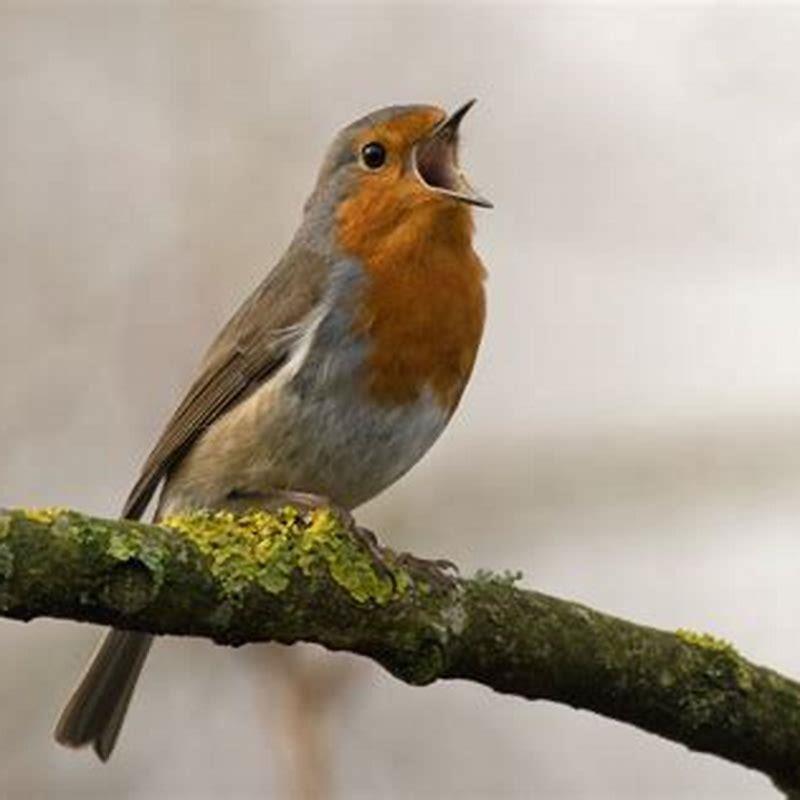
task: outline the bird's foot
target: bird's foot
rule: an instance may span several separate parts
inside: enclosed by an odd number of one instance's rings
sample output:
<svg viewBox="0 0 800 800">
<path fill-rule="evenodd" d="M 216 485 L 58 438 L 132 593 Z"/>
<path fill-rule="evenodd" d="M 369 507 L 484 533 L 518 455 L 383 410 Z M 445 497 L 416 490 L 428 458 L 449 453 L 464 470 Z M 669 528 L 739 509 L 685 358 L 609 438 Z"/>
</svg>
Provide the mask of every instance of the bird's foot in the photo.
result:
<svg viewBox="0 0 800 800">
<path fill-rule="evenodd" d="M 391 553 L 380 545 L 374 532 L 365 527 L 358 525 L 350 511 L 328 501 L 325 505 L 337 516 L 345 532 L 353 538 L 370 556 L 374 566 L 382 577 L 388 578 L 395 584 L 394 566 L 396 562 Z"/>
<path fill-rule="evenodd" d="M 396 558 L 397 565 L 403 566 L 412 571 L 419 572 L 433 585 L 446 590 L 454 588 L 458 582 L 459 576 L 459 570 L 456 564 L 446 559 L 423 559 L 408 553 L 399 553 Z"/>
<path fill-rule="evenodd" d="M 236 510 L 256 507 L 268 511 L 277 511 L 288 505 L 309 513 L 321 509 L 328 509 L 339 521 L 344 531 L 349 535 L 368 552 L 381 575 L 394 579 L 392 569 L 393 562 L 388 551 L 381 547 L 374 533 L 368 529 L 358 525 L 350 511 L 334 502 L 327 496 L 295 490 L 271 490 L 267 492 L 250 492 L 240 491 L 232 492 L 228 497 L 227 507 L 236 506 L 231 510 Z"/>
<path fill-rule="evenodd" d="M 365 527 L 359 526 L 351 512 L 324 495 L 292 490 L 272 490 L 268 492 L 234 492 L 229 495 L 226 505 L 233 510 L 242 510 L 255 507 L 275 512 L 289 504 L 308 513 L 321 509 L 328 509 L 337 517 L 344 531 L 369 553 L 375 567 L 381 575 L 395 581 L 394 568 L 403 567 L 422 576 L 433 586 L 446 590 L 452 589 L 458 583 L 459 569 L 453 562 L 445 559 L 423 559 L 408 553 L 397 554 L 380 545 L 374 533 Z"/>
</svg>

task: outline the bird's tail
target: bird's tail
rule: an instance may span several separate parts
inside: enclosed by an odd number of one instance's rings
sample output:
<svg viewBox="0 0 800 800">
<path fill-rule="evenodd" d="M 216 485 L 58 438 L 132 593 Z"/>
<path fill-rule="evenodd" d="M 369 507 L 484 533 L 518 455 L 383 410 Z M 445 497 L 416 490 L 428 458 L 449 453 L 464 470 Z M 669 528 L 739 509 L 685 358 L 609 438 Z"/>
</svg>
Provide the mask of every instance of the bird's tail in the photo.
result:
<svg viewBox="0 0 800 800">
<path fill-rule="evenodd" d="M 61 714 L 55 730 L 55 738 L 60 744 L 72 747 L 80 747 L 91 744 L 101 760 L 106 761 L 110 756 L 121 728 L 136 683 L 153 640 L 152 635 L 113 629 L 107 633 L 92 659 L 78 686 L 74 691 Z"/>
</svg>

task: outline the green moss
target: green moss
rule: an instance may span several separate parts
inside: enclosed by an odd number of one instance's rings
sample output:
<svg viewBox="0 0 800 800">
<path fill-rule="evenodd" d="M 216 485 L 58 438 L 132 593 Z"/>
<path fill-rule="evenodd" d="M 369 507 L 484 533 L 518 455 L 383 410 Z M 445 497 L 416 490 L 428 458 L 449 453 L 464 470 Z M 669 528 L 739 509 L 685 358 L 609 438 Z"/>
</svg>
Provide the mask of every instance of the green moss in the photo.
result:
<svg viewBox="0 0 800 800">
<path fill-rule="evenodd" d="M 129 562 L 137 562 L 147 568 L 152 585 L 152 592 L 156 594 L 163 581 L 165 569 L 163 561 L 166 556 L 164 549 L 152 540 L 141 527 L 134 524 L 130 524 L 121 529 L 115 528 L 110 533 L 106 550 L 107 554 L 122 564 Z M 93 526 L 97 529 L 97 523 Z"/>
<path fill-rule="evenodd" d="M 254 510 L 238 516 L 226 511 L 198 511 L 173 516 L 163 521 L 163 525 L 189 538 L 211 560 L 210 569 L 228 595 L 239 595 L 254 582 L 270 593 L 277 594 L 287 589 L 295 569 L 311 579 L 322 568 L 359 603 L 372 602 L 382 605 L 403 594 L 410 584 L 408 573 L 402 569 L 391 566 L 391 574 L 383 574 L 367 552 L 344 530 L 335 514 L 327 508 L 313 511 L 308 522 L 295 508 L 287 507 L 276 513 Z"/>
<path fill-rule="evenodd" d="M 100 594 L 105 605 L 126 614 L 133 614 L 145 608 L 155 597 L 158 587 L 153 579 L 153 573 L 141 562 L 134 558 L 119 564 L 113 571 Z"/>
<path fill-rule="evenodd" d="M 14 563 L 14 554 L 12 550 L 8 545 L 0 543 L 0 611 L 4 611 L 8 609 L 12 602 L 10 593 L 8 590 L 9 585 L 14 575 L 15 564 Z"/>
<path fill-rule="evenodd" d="M 0 544 L 0 583 L 10 580 L 13 575 L 14 569 L 14 554 L 11 548 L 4 544 Z"/>
<path fill-rule="evenodd" d="M 138 550 L 136 543 L 126 534 L 112 534 L 107 550 L 108 554 L 113 558 L 120 561 L 125 561 L 134 557 Z"/>
</svg>

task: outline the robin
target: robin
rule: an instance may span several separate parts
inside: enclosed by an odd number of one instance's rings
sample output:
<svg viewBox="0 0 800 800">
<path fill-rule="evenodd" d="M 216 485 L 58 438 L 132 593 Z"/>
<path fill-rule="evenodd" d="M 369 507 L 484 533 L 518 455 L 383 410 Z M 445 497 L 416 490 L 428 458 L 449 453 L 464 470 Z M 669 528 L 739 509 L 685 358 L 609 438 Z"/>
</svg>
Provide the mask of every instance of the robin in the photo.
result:
<svg viewBox="0 0 800 800">
<path fill-rule="evenodd" d="M 392 106 L 367 115 L 340 131 L 327 154 L 298 230 L 284 256 L 226 324 L 206 354 L 196 378 L 147 459 L 122 511 L 123 518 L 139 519 L 162 483 L 155 519 L 193 508 L 224 508 L 243 500 L 267 506 L 289 503 L 306 507 L 335 504 L 345 515 L 397 480 L 430 448 L 452 416 L 471 373 L 482 334 L 485 312 L 484 269 L 472 246 L 472 206 L 492 206 L 469 185 L 458 165 L 458 128 L 474 99 L 448 116 L 441 108 L 426 105 Z M 75 748 L 91 744 L 102 761 L 109 759 L 153 637 L 144 633 L 110 630 L 60 717 L 54 734 L 59 743 Z"/>
</svg>

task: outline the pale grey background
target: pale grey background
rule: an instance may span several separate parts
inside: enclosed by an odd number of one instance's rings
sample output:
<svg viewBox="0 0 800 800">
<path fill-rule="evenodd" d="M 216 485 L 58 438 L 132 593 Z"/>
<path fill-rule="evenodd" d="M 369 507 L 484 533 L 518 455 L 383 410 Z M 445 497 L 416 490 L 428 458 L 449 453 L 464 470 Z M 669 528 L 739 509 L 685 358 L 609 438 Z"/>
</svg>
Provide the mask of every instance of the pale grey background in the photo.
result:
<svg viewBox="0 0 800 800">
<path fill-rule="evenodd" d="M 4 3 L 0 8 L 0 247 L 1 281 L 0 504 L 62 504 L 113 515 L 211 335 L 287 245 L 324 149 L 337 128 L 372 108 L 394 102 L 479 103 L 465 126 L 464 164 L 497 209 L 477 214 L 478 245 L 491 274 L 489 326 L 474 380 L 452 429 L 412 474 L 362 513 L 364 521 L 420 554 L 449 555 L 464 567 L 522 568 L 528 584 L 654 625 L 708 630 L 734 641 L 747 656 L 800 675 L 797 584 L 800 465 L 800 180 L 800 5 L 274 5 L 263 3 Z M 98 632 L 86 626 L 41 621 L 0 624 L 0 777 L 3 798 L 228 798 L 301 797 L 286 773 L 296 744 L 280 665 L 257 647 L 232 652 L 201 642 L 168 641 L 157 646 L 117 751 L 109 766 L 52 745 L 51 722 Z M 774 798 L 765 778 L 589 714 L 510 699 L 464 683 L 412 690 L 367 665 L 346 668 L 338 657 L 334 674 L 348 673 L 319 727 L 333 751 L 329 795 L 346 798 Z"/>
</svg>

